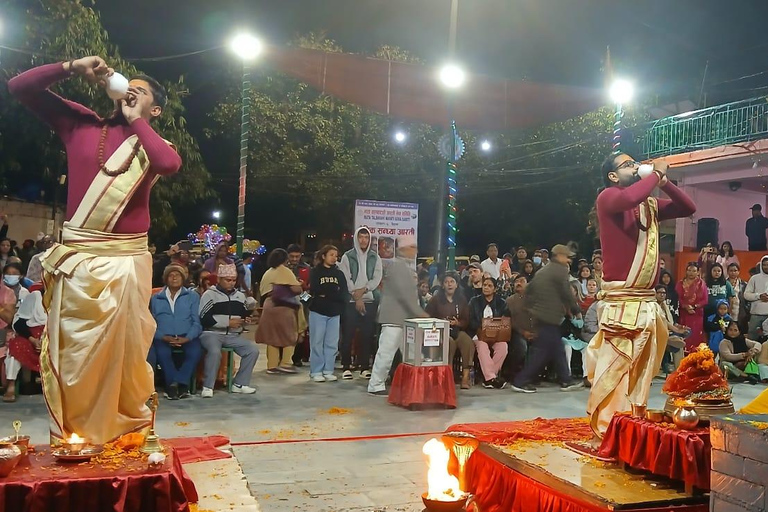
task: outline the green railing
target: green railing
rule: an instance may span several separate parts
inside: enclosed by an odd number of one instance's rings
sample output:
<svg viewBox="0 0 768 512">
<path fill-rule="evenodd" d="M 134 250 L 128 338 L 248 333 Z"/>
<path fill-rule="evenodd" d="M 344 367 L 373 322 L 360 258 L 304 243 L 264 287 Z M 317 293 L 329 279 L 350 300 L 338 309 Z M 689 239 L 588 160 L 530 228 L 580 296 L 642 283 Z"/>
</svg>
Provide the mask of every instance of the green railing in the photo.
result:
<svg viewBox="0 0 768 512">
<path fill-rule="evenodd" d="M 729 144 L 744 142 L 768 137 L 768 97 L 761 97 L 717 106 L 665 118 L 652 122 L 647 130 L 640 134 L 638 144 L 645 158 L 650 158 L 680 153 Z"/>
</svg>

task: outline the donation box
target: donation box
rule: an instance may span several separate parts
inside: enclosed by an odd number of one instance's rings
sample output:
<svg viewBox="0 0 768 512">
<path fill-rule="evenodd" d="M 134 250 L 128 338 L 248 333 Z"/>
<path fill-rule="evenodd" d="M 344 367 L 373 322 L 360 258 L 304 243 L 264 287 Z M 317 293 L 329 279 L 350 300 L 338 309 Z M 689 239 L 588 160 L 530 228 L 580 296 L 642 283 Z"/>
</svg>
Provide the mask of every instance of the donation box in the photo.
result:
<svg viewBox="0 0 768 512">
<path fill-rule="evenodd" d="M 450 325 L 447 320 L 432 318 L 418 318 L 414 319 L 406 319 L 404 323 L 403 338 L 401 349 L 404 363 L 414 366 L 429 366 L 450 365 L 449 356 L 449 347 Z"/>
</svg>

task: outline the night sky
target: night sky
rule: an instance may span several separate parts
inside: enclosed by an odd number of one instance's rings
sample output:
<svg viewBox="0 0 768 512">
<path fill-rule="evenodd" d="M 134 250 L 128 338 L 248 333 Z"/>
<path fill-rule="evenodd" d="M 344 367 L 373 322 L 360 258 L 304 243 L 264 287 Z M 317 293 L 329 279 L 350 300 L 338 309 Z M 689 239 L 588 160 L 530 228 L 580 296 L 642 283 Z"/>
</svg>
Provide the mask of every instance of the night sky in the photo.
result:
<svg viewBox="0 0 768 512">
<path fill-rule="evenodd" d="M 677 0 L 460 0 L 456 59 L 473 72 L 534 81 L 602 87 L 601 65 L 609 44 L 615 71 L 636 81 L 639 93 L 663 103 L 689 98 L 697 105 L 706 67 L 709 61 L 704 89 L 707 104 L 718 103 L 766 94 L 768 82 L 768 35 L 765 29 L 768 1 Z M 280 44 L 309 31 L 324 32 L 350 52 L 370 52 L 382 44 L 400 46 L 432 65 L 442 62 L 447 54 L 450 0 L 164 0 L 133 0 L 129 2 L 98 0 L 95 4 L 111 37 L 125 57 L 158 57 L 220 46 L 238 29 L 249 29 L 270 44 Z M 192 95 L 187 101 L 189 128 L 198 137 L 206 163 L 214 177 L 237 172 L 202 138 L 205 117 L 219 97 L 222 74 L 237 62 L 226 50 L 216 50 L 202 55 L 158 63 L 137 63 L 146 71 L 160 78 L 172 80 L 184 73 Z M 764 71 L 753 78 L 733 80 Z"/>
</svg>

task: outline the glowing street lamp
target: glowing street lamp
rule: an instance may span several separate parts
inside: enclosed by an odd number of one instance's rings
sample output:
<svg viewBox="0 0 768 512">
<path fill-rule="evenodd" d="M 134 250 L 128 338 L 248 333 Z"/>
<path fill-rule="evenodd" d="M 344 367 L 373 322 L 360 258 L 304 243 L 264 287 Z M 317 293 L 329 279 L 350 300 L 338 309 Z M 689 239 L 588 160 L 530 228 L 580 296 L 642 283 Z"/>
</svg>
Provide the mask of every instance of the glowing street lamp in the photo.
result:
<svg viewBox="0 0 768 512">
<path fill-rule="evenodd" d="M 465 83 L 466 75 L 462 68 L 454 64 L 446 64 L 440 71 L 440 80 L 444 86 L 450 89 L 458 89 Z"/>
<path fill-rule="evenodd" d="M 221 217 L 221 212 L 217 210 L 212 212 L 212 217 L 217 220 L 219 220 Z"/>
<path fill-rule="evenodd" d="M 490 151 L 492 147 L 491 143 L 487 140 L 483 140 L 480 145 L 481 149 L 486 152 Z"/>
<path fill-rule="evenodd" d="M 609 95 L 611 99 L 615 104 L 615 111 L 612 144 L 612 152 L 615 154 L 621 152 L 621 135 L 622 119 L 624 115 L 623 105 L 631 101 L 634 95 L 634 85 L 630 81 L 623 79 L 619 79 L 614 81 L 609 90 Z"/>
<path fill-rule="evenodd" d="M 395 141 L 400 144 L 402 144 L 406 141 L 407 137 L 407 135 L 402 131 L 397 131 L 394 136 Z"/>
<path fill-rule="evenodd" d="M 258 39 L 248 33 L 242 33 L 235 36 L 230 43 L 230 49 L 243 61 L 242 88 L 242 101 L 240 155 L 238 212 L 236 233 L 237 239 L 236 249 L 238 254 L 242 254 L 243 249 L 246 193 L 246 179 L 250 117 L 250 64 L 258 57 L 262 50 L 262 44 Z"/>
</svg>

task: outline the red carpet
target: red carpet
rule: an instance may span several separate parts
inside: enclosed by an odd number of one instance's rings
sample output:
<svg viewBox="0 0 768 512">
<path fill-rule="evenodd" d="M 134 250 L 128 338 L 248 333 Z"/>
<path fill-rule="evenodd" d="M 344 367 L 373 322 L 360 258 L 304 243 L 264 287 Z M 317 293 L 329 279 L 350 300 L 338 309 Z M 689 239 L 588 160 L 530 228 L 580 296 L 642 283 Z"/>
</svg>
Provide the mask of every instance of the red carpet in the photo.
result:
<svg viewBox="0 0 768 512">
<path fill-rule="evenodd" d="M 222 459 L 231 457 L 231 455 L 218 449 L 218 447 L 224 446 L 230 444 L 230 439 L 224 436 L 217 435 L 205 437 L 185 437 L 164 439 L 162 442 L 174 447 L 177 459 L 183 464 Z"/>
</svg>

